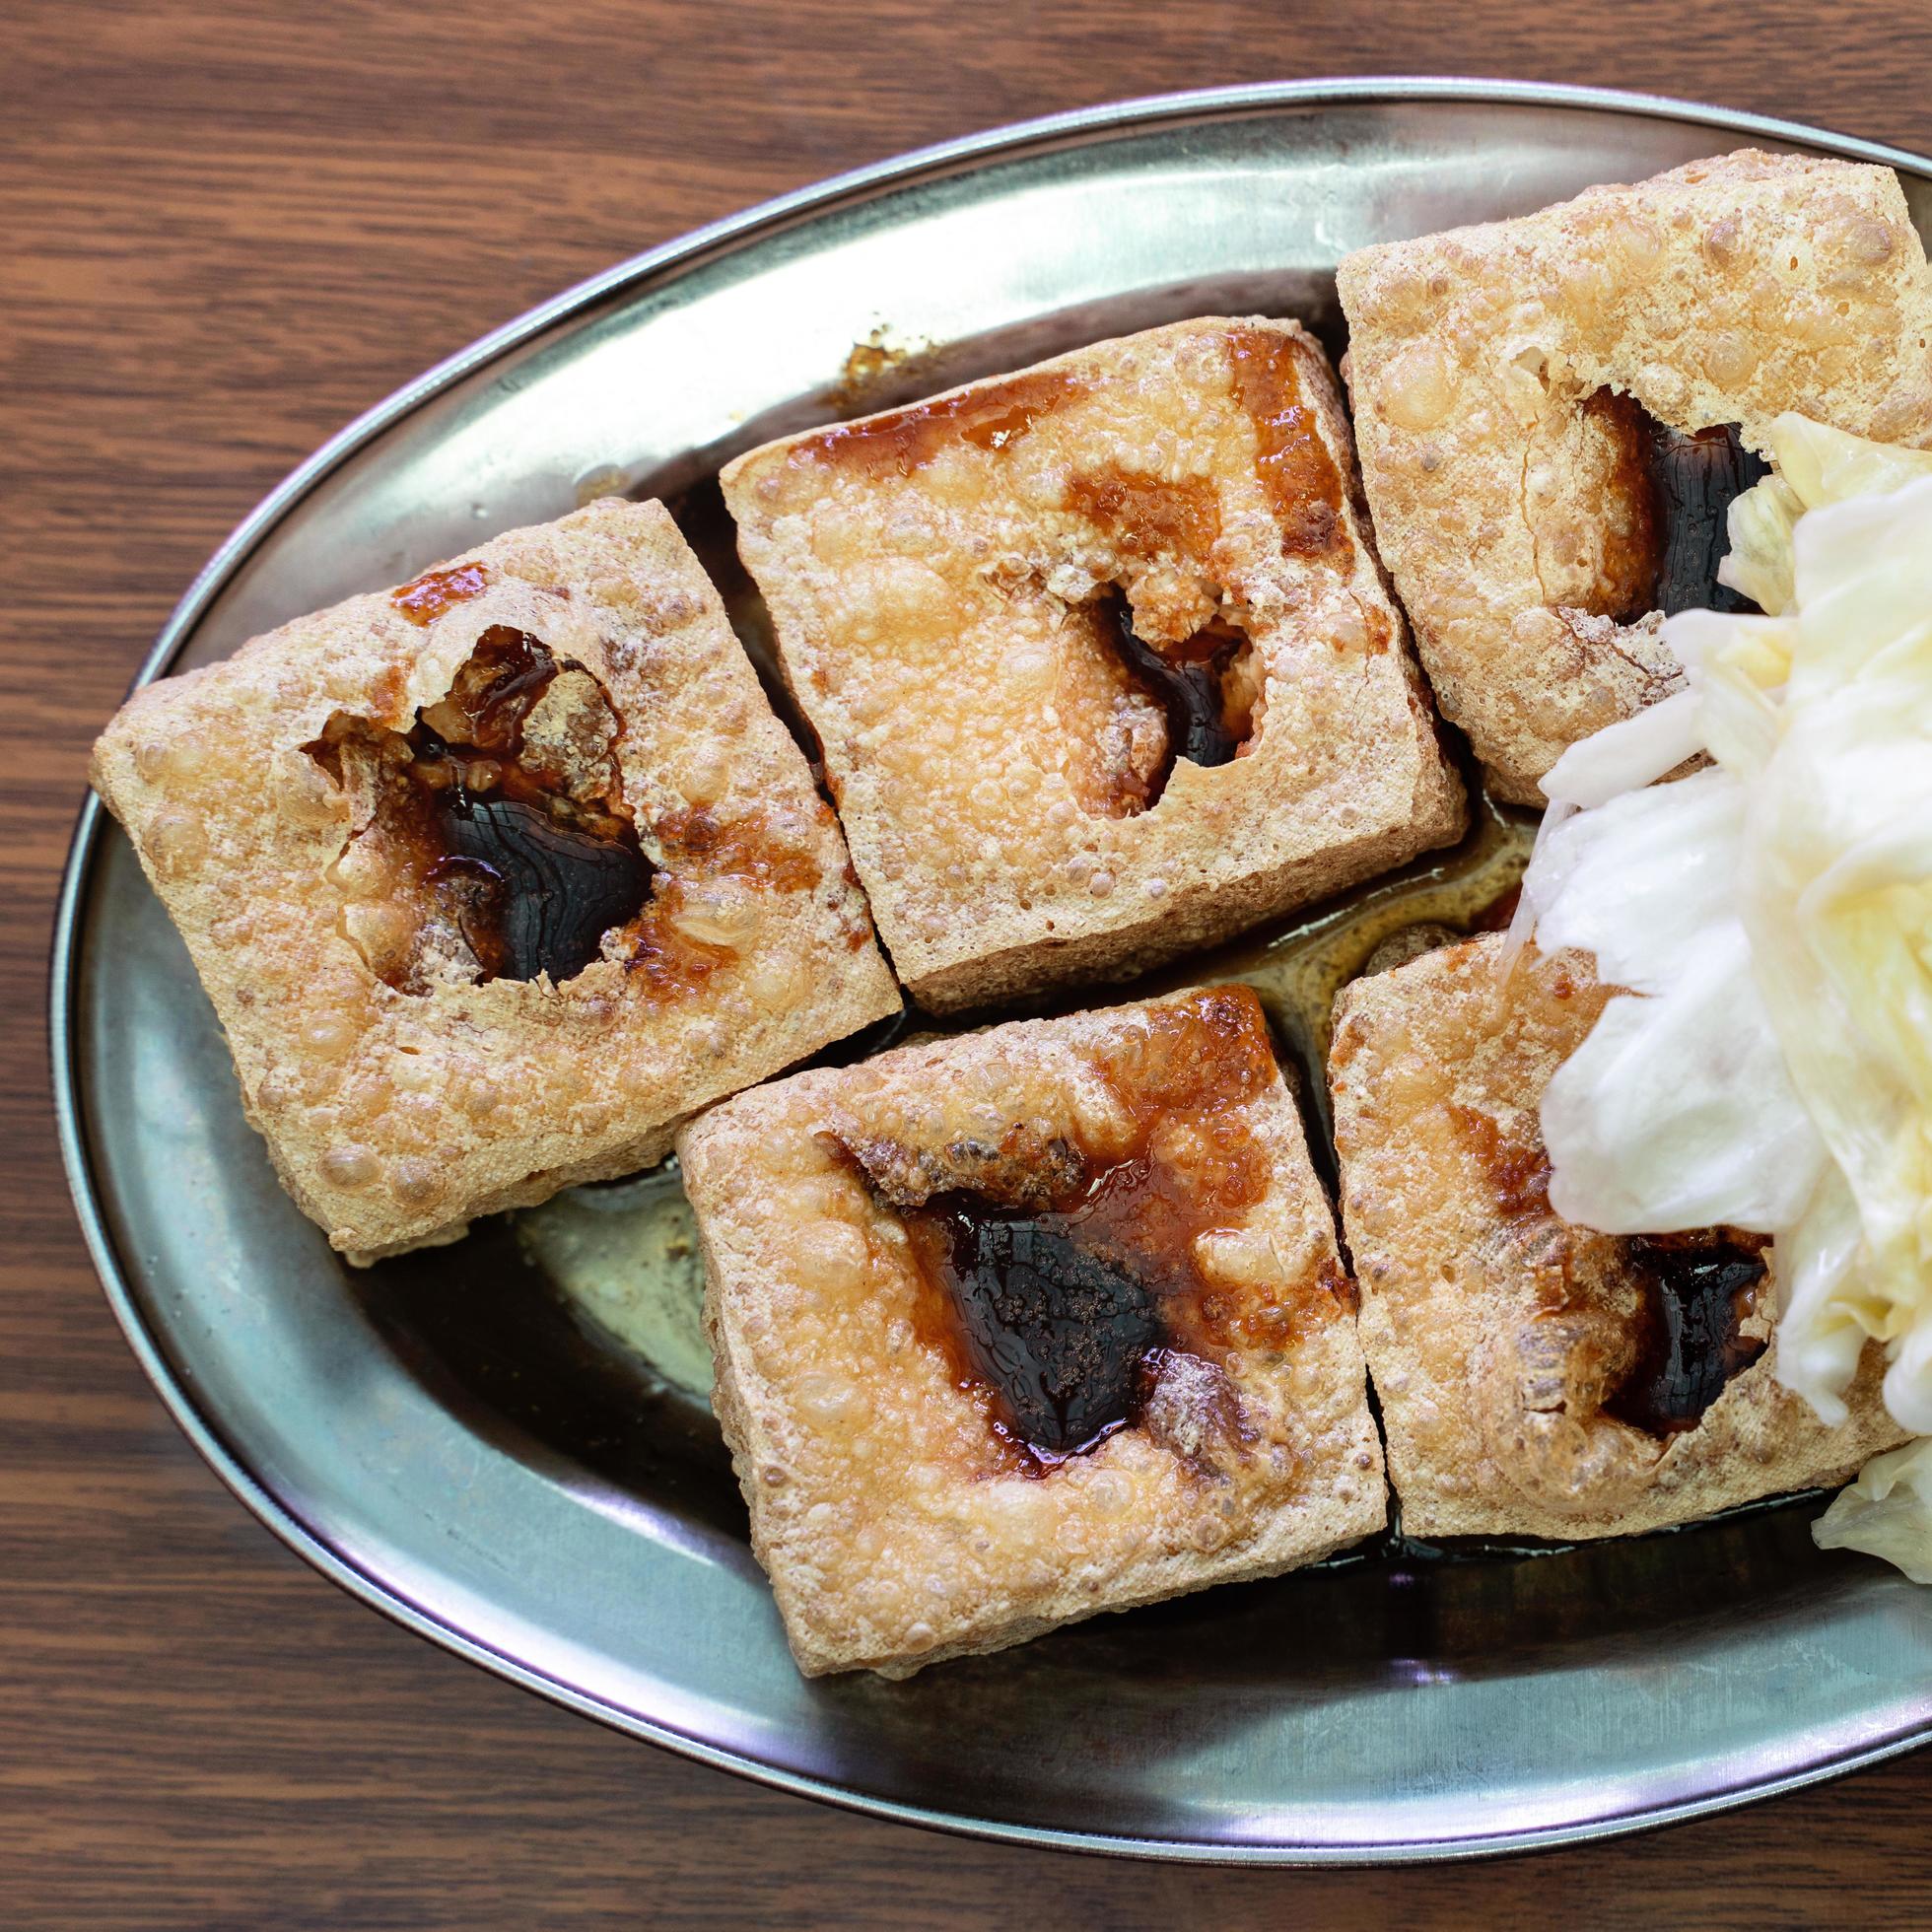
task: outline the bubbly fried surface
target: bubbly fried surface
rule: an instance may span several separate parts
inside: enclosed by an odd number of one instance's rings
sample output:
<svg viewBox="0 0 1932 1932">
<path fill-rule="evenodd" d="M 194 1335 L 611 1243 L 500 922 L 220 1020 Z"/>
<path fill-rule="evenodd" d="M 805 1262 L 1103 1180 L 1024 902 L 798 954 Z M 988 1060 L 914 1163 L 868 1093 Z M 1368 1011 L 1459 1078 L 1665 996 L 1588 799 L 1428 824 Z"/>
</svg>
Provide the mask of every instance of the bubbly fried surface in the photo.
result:
<svg viewBox="0 0 1932 1932">
<path fill-rule="evenodd" d="M 1567 745 L 1667 693 L 1680 673 L 1643 605 L 1629 609 L 1645 519 L 1630 468 L 1629 401 L 1678 432 L 1736 424 L 1745 447 L 1767 455 L 1769 422 L 1794 409 L 1857 434 L 1915 445 L 1932 435 L 1932 301 L 1923 249 L 1892 170 L 1846 162 L 1745 151 L 1684 167 L 1634 186 L 1602 186 L 1533 216 L 1364 248 L 1344 259 L 1337 276 L 1351 334 L 1346 364 L 1364 483 L 1379 542 L 1444 714 L 1467 731 L 1499 796 L 1541 803 L 1537 783 Z"/>
<path fill-rule="evenodd" d="M 822 741 L 827 773 L 886 947 L 910 990 L 933 1010 L 976 1004 L 1052 983 L 1123 975 L 1361 879 L 1459 834 L 1464 813 L 1361 514 L 1346 416 L 1321 349 L 1293 323 L 1207 318 L 1147 331 L 856 423 L 793 438 L 744 454 L 723 473 L 744 559 L 772 610 L 789 684 Z M 1125 617 L 1140 650 L 1190 673 L 1208 710 L 1197 745 L 1118 638 Z"/>
<path fill-rule="evenodd" d="M 1517 1534 L 1572 1541 L 1637 1532 L 1691 1520 L 1760 1496 L 1845 1481 L 1867 1457 L 1904 1438 L 1881 1406 L 1882 1349 L 1869 1345 L 1844 1426 L 1829 1428 L 1773 1379 L 1775 1284 L 1767 1276 L 1750 1296 L 1739 1336 L 1756 1357 L 1732 1374 L 1693 1426 L 1660 1434 L 1618 1417 L 1647 1331 L 1641 1245 L 1567 1225 L 1550 1210 L 1538 1104 L 1551 1074 L 1587 1035 L 1608 996 L 1577 955 L 1526 955 L 1506 984 L 1499 975 L 1500 935 L 1443 947 L 1350 986 L 1340 1000 L 1331 1069 L 1345 1230 L 1361 1286 L 1360 1335 L 1381 1407 L 1390 1470 L 1406 1532 L 1422 1536 Z"/>
<path fill-rule="evenodd" d="M 246 1107 L 297 1203 L 357 1260 L 457 1237 L 470 1217 L 656 1162 L 687 1114 L 899 1007 L 899 997 L 876 947 L 838 829 L 729 629 L 716 593 L 660 505 L 607 500 L 553 524 L 509 533 L 395 591 L 356 597 L 246 644 L 232 659 L 140 689 L 99 739 L 92 774 L 183 936 L 229 1039 Z M 496 951 L 483 939 L 477 909 L 509 860 L 494 846 L 478 862 L 426 843 L 454 767 L 444 734 L 473 731 L 472 690 L 528 673 L 517 770 L 478 756 L 462 767 L 500 814 L 537 832 L 513 853 L 530 878 L 568 880 Z M 563 976 L 511 977 L 519 947 L 556 959 Z M 625 922 L 598 936 L 596 913 L 570 926 L 586 891 Z M 566 971 L 559 932 L 588 957 Z"/>
<path fill-rule="evenodd" d="M 1380 1528 L 1386 1512 L 1381 1458 L 1329 1208 L 1250 991 L 1220 989 L 903 1048 L 847 1069 L 811 1071 L 737 1096 L 683 1130 L 678 1147 L 706 1260 L 718 1410 L 750 1509 L 754 1551 L 770 1575 L 794 1654 L 806 1674 L 867 1667 L 899 1677 L 939 1659 L 1004 1647 L 1070 1621 L 1308 1561 Z M 962 1338 L 962 1306 L 923 1261 L 927 1214 L 966 1192 L 986 1210 L 1045 1215 L 1076 1204 L 1061 1227 L 1153 1292 L 1160 1346 L 1125 1424 L 1076 1453 L 1043 1457 L 1015 1432 Z M 1095 1328 L 1078 1341 L 1096 1362 L 1108 1339 Z"/>
</svg>

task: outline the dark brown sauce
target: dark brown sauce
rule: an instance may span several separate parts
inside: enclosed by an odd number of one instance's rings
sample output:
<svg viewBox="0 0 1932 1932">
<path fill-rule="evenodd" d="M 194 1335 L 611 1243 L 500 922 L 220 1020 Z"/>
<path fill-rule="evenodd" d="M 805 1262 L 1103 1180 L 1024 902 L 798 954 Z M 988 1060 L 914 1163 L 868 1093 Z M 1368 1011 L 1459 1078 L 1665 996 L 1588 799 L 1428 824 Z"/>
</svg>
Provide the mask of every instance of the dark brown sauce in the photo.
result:
<svg viewBox="0 0 1932 1932">
<path fill-rule="evenodd" d="M 918 350 L 890 344 L 883 339 L 885 331 L 880 327 L 868 340 L 855 343 L 846 358 L 838 380 L 825 397 L 839 417 L 854 417 L 889 405 L 894 398 L 883 391 L 911 387 L 933 358 L 932 350 Z"/>
<path fill-rule="evenodd" d="M 681 881 L 671 880 L 662 884 L 646 906 L 634 932 L 632 949 L 626 959 L 628 970 L 641 977 L 655 998 L 666 999 L 701 988 L 718 969 L 736 957 L 730 948 L 698 940 L 680 930 L 675 918 L 682 895 Z"/>
<path fill-rule="evenodd" d="M 681 925 L 689 885 L 724 879 L 740 879 L 762 892 L 807 891 L 818 884 L 822 874 L 816 853 L 774 836 L 764 813 L 755 810 L 723 820 L 706 807 L 689 807 L 666 813 L 652 826 L 666 869 L 657 874 L 656 889 L 634 927 L 629 969 L 642 976 L 656 998 L 666 999 L 701 988 L 718 970 L 737 957 L 732 947 L 696 938 Z M 847 931 L 848 943 L 862 946 L 871 934 L 868 922 Z"/>
<path fill-rule="evenodd" d="M 1727 612 L 1754 612 L 1757 604 L 1718 581 L 1718 566 L 1729 550 L 1728 512 L 1731 503 L 1768 474 L 1768 464 L 1743 447 L 1737 425 L 1716 426 L 1689 435 L 1652 423 L 1651 467 L 1667 535 L 1657 574 L 1654 606 L 1668 616 L 1686 609 L 1706 607 Z"/>
<path fill-rule="evenodd" d="M 1041 1462 L 1087 1450 L 1137 1417 L 1154 1379 L 1163 1333 L 1155 1294 L 1128 1265 L 1083 1243 L 1078 1215 L 1037 1214 L 993 1206 L 980 1196 L 955 1191 L 935 1197 L 906 1223 L 923 1271 L 945 1287 L 969 1370 L 996 1398 L 995 1427 Z"/>
<path fill-rule="evenodd" d="M 787 892 L 812 889 L 822 877 L 816 853 L 773 836 L 763 813 L 754 811 L 724 821 L 705 806 L 669 811 L 652 826 L 666 867 L 634 930 L 634 943 L 627 963 L 659 1000 L 696 990 L 736 956 L 732 948 L 698 939 L 680 926 L 688 882 L 740 878 L 762 891 Z M 858 927 L 860 945 L 869 936 L 869 925 Z"/>
<path fill-rule="evenodd" d="M 488 583 L 488 568 L 482 562 L 468 562 L 426 574 L 390 592 L 391 604 L 414 624 L 425 627 L 450 606 L 478 595 Z"/>
<path fill-rule="evenodd" d="M 774 837 L 761 814 L 752 813 L 724 822 L 704 806 L 668 812 L 653 825 L 667 864 L 678 870 L 711 876 L 737 875 L 779 891 L 806 890 L 816 886 L 821 876 L 818 857 L 810 848 L 793 845 Z M 829 808 L 821 807 L 822 816 L 830 820 Z"/>
<path fill-rule="evenodd" d="M 1616 456 L 1608 494 L 1623 520 L 1606 537 L 1602 582 L 1590 608 L 1621 623 L 1632 623 L 1653 610 L 1669 616 L 1685 609 L 1707 607 L 1729 612 L 1756 611 L 1757 605 L 1717 581 L 1718 567 L 1728 550 L 1729 504 L 1768 473 L 1768 464 L 1743 446 L 1737 425 L 1719 425 L 1685 434 L 1658 420 L 1629 395 L 1600 389 L 1585 400 L 1584 412 L 1615 445 Z"/>
<path fill-rule="evenodd" d="M 847 463 L 908 477 L 928 464 L 948 442 L 962 441 L 988 451 L 1004 450 L 1064 402 L 1085 392 L 1085 384 L 1064 372 L 1041 370 L 831 429 L 799 442 L 794 453 L 825 463 Z"/>
<path fill-rule="evenodd" d="M 524 723 L 561 671 L 583 667 L 557 658 L 539 639 L 509 627 L 495 625 L 483 633 L 444 699 L 421 710 L 406 735 L 339 716 L 309 750 L 340 781 L 346 740 L 354 736 L 385 765 L 376 821 L 403 892 L 413 891 L 453 922 L 476 961 L 476 981 L 573 978 L 599 955 L 603 934 L 636 919 L 650 890 L 653 870 L 621 796 L 598 799 L 572 795 L 544 750 L 524 742 Z M 371 962 L 381 978 L 401 991 L 421 991 L 420 962 L 412 955 Z"/>
<path fill-rule="evenodd" d="M 543 808 L 513 798 L 476 799 L 453 792 L 445 795 L 439 817 L 442 838 L 451 850 L 426 876 L 432 887 L 449 884 L 460 889 L 460 928 L 478 962 L 480 979 L 533 980 L 543 973 L 559 983 L 574 977 L 600 954 L 602 934 L 634 919 L 650 886 L 651 868 L 632 832 L 628 840 L 603 839 L 574 828 Z"/>
<path fill-rule="evenodd" d="M 1527 1138 L 1508 1135 L 1493 1114 L 1451 1101 L 1446 1109 L 1463 1138 L 1482 1166 L 1494 1206 L 1502 1216 L 1510 1220 L 1550 1213 L 1549 1188 L 1552 1170 L 1539 1133 Z"/>
<path fill-rule="evenodd" d="M 559 664 L 546 645 L 529 634 L 507 626 L 494 626 L 482 633 L 470 656 L 457 671 L 446 699 L 425 711 L 436 715 L 451 743 L 493 754 L 513 762 L 520 756 L 522 724 L 558 674 Z"/>
<path fill-rule="evenodd" d="M 1285 1349 L 1312 1304 L 1328 1309 L 1346 1297 L 1347 1277 L 1332 1266 L 1308 1282 L 1271 1288 L 1228 1288 L 1202 1274 L 1195 1243 L 1206 1231 L 1239 1222 L 1267 1194 L 1270 1159 L 1236 1110 L 1276 1076 L 1260 1002 L 1249 989 L 1225 987 L 1152 1014 L 1146 1034 L 1122 1056 L 1094 1062 L 1135 1126 L 1127 1144 L 1098 1157 L 1059 1138 L 1043 1149 L 1019 1124 L 999 1147 L 966 1142 L 925 1155 L 883 1140 L 840 1146 L 877 1196 L 901 1214 L 926 1288 L 918 1308 L 920 1338 L 944 1357 L 957 1384 L 982 1399 L 1000 1469 L 1039 1475 L 1139 1420 L 1176 1358 L 1193 1357 L 1199 1383 L 1234 1349 Z M 1155 1149 L 1156 1131 L 1181 1117 L 1191 1130 L 1185 1167 Z M 1225 1399 L 1238 1421 L 1238 1399 L 1229 1384 Z"/>
<path fill-rule="evenodd" d="M 1614 1318 L 1633 1322 L 1636 1344 L 1634 1360 L 1602 1408 L 1612 1416 L 1660 1437 L 1693 1427 L 1731 1377 L 1760 1354 L 1765 1344 L 1739 1332 L 1765 1274 L 1763 1237 L 1727 1229 L 1617 1240 L 1615 1277 L 1633 1283 L 1636 1293 L 1634 1313 Z M 1482 1166 L 1493 1208 L 1501 1219 L 1511 1222 L 1552 1215 L 1548 1192 L 1552 1169 L 1539 1132 L 1513 1136 L 1489 1113 L 1450 1102 L 1447 1109 L 1459 1133 Z M 1573 1290 L 1566 1262 L 1559 1281 L 1549 1285 L 1564 1306 Z"/>
<path fill-rule="evenodd" d="M 1205 566 L 1220 537 L 1219 502 L 1210 478 L 1190 476 L 1177 482 L 1111 468 L 1073 476 L 1067 485 L 1066 506 L 1108 534 L 1123 553 L 1136 558 L 1176 557 Z"/>
<path fill-rule="evenodd" d="M 1623 1255 L 1643 1289 L 1637 1359 L 1604 1409 L 1613 1416 L 1660 1438 L 1694 1427 L 1731 1378 L 1761 1355 L 1766 1342 L 1741 1332 L 1766 1275 L 1763 1238 L 1728 1230 L 1703 1234 L 1631 1238 L 1623 1244 Z"/>
<path fill-rule="evenodd" d="M 1253 733 L 1253 718 L 1240 692 L 1251 687 L 1250 680 L 1229 676 L 1240 656 L 1253 649 L 1248 639 L 1230 624 L 1217 620 L 1182 644 L 1163 651 L 1146 644 L 1134 632 L 1130 605 L 1123 591 L 1110 587 L 1093 604 L 1102 635 L 1117 652 L 1133 683 L 1164 712 L 1166 732 L 1160 764 L 1124 802 L 1130 811 L 1149 809 L 1160 800 L 1178 759 L 1211 769 L 1232 762 Z"/>
<path fill-rule="evenodd" d="M 1228 336 L 1228 353 L 1234 397 L 1254 424 L 1257 441 L 1256 470 L 1268 493 L 1287 554 L 1326 558 L 1337 569 L 1348 569 L 1354 551 L 1343 516 L 1344 489 L 1342 476 L 1320 434 L 1317 412 L 1303 397 L 1293 340 L 1266 329 L 1236 329 Z"/>
</svg>

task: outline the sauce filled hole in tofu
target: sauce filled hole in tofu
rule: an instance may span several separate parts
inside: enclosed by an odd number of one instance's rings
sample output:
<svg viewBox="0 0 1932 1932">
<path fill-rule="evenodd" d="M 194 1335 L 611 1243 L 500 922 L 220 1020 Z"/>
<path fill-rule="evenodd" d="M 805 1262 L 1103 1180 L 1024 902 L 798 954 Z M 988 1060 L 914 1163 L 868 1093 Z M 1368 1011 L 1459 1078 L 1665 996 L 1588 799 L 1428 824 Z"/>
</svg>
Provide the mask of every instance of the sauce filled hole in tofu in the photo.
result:
<svg viewBox="0 0 1932 1932">
<path fill-rule="evenodd" d="M 1659 420 L 1628 394 L 1600 388 L 1581 403 L 1583 437 L 1597 446 L 1593 462 L 1602 470 L 1604 534 L 1596 588 L 1584 607 L 1588 613 L 1631 625 L 1654 611 L 1668 616 L 1692 607 L 1751 613 L 1758 606 L 1718 581 L 1718 568 L 1729 547 L 1728 517 L 1730 504 L 1768 473 L 1768 465 L 1743 443 L 1736 424 L 1717 424 L 1687 433 Z"/>
<path fill-rule="evenodd" d="M 624 795 L 614 750 L 623 726 L 601 685 L 583 664 L 556 657 L 541 640 L 509 626 L 485 630 L 443 698 L 420 709 L 406 732 L 340 712 L 306 750 L 350 799 L 353 827 L 329 872 L 344 900 L 342 929 L 376 976 L 399 991 L 419 994 L 440 981 L 569 980 L 600 956 L 605 933 L 634 922 L 650 894 L 653 871 Z"/>
<path fill-rule="evenodd" d="M 1161 712 L 1164 729 L 1157 757 L 1140 762 L 1112 790 L 1113 816 L 1130 816 L 1157 805 L 1180 760 L 1210 769 L 1230 762 L 1254 744 L 1261 728 L 1264 687 L 1262 663 L 1248 636 L 1226 616 L 1217 614 L 1180 643 L 1149 644 L 1136 633 L 1129 596 L 1117 586 L 1109 586 L 1087 604 L 1102 644 L 1113 652 L 1131 689 Z"/>
</svg>

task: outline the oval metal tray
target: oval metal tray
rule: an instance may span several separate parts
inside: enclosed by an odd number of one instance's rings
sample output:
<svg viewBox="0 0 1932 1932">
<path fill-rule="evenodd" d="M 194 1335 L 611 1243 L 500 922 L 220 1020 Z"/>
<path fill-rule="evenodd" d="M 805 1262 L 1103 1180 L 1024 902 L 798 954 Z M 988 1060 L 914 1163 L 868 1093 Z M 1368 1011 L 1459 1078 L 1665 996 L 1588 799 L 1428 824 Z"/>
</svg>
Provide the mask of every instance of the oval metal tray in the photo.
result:
<svg viewBox="0 0 1932 1932">
<path fill-rule="evenodd" d="M 502 1230 L 356 1278 L 281 1193 L 242 1113 L 228 1057 L 181 948 L 119 835 L 89 802 L 71 856 L 52 965 L 52 1048 L 65 1156 L 89 1243 L 127 1337 L 181 1426 L 250 1509 L 323 1572 L 418 1631 L 534 1690 L 706 1761 L 891 1817 L 1051 1844 L 1239 1861 L 1377 1861 L 1514 1849 L 1629 1829 L 1789 1787 L 1905 1749 L 1932 1732 L 1932 1598 L 1871 1560 L 1817 1552 L 1806 1505 L 1536 1559 L 1409 1564 L 1398 1557 L 1202 1594 L 891 1685 L 868 1678 L 804 1683 L 792 1669 L 709 1416 L 577 1337 Z M 142 676 L 211 660 L 258 630 L 611 488 L 671 496 L 762 438 L 1190 312 L 1297 313 L 1335 339 L 1334 263 L 1355 244 L 1532 208 L 1603 179 L 1629 179 L 1746 141 L 1875 159 L 1899 169 L 1922 230 L 1932 223 L 1932 173 L 1924 162 L 1792 126 L 1631 96 L 1408 81 L 1245 88 L 1090 110 L 934 149 L 753 210 L 614 269 L 479 342 L 370 412 L 274 491 L 216 556 L 172 619 Z"/>
</svg>

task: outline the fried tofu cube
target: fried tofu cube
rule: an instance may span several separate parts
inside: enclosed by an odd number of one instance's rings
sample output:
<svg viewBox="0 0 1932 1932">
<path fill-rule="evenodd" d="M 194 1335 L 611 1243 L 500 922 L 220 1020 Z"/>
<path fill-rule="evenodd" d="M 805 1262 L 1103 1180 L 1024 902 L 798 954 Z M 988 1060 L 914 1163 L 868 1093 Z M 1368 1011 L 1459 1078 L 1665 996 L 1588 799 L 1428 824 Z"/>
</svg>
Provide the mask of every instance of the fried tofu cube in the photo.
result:
<svg viewBox="0 0 1932 1932">
<path fill-rule="evenodd" d="M 1831 1429 L 1774 1379 L 1776 1285 L 1765 1238 L 1734 1228 L 1648 1237 L 1611 1237 L 1563 1222 L 1552 1211 L 1538 1107 L 1551 1074 L 1586 1037 L 1610 996 L 1580 955 L 1527 953 L 1505 978 L 1500 934 L 1431 950 L 1405 966 L 1356 981 L 1340 1000 L 1330 1067 L 1345 1230 L 1361 1287 L 1360 1335 L 1379 1402 L 1404 1533 L 1420 1537 L 1504 1535 L 1581 1541 L 1680 1524 L 1756 1498 L 1844 1481 L 1870 1456 L 1903 1438 L 1882 1406 L 1883 1349 L 1868 1344 L 1843 1425 Z"/>
<path fill-rule="evenodd" d="M 998 1649 L 1081 1618 L 1307 1563 L 1379 1529 L 1386 1513 L 1381 1457 L 1331 1215 L 1252 991 L 1234 986 L 909 1046 L 845 1069 L 807 1071 L 726 1101 L 684 1130 L 678 1145 L 708 1272 L 706 1319 L 718 1366 L 715 1399 L 794 1653 L 805 1674 L 866 1668 L 899 1678 L 940 1659 Z"/>
<path fill-rule="evenodd" d="M 470 1218 L 661 1160 L 682 1118 L 900 1007 L 834 820 L 728 627 L 719 598 L 661 506 L 609 500 L 549 525 L 508 533 L 390 592 L 360 596 L 251 641 L 231 659 L 138 690 L 95 746 L 93 777 L 182 935 L 233 1050 L 245 1107 L 295 1201 L 357 1261 L 457 1237 Z"/>
<path fill-rule="evenodd" d="M 1657 632 L 1662 615 L 1687 607 L 1743 607 L 1717 581 L 1730 500 L 1763 473 L 1770 422 L 1788 409 L 1884 442 L 1920 443 L 1932 436 L 1932 290 L 1923 249 L 1893 170 L 1837 160 L 1744 151 L 1683 167 L 1636 185 L 1604 186 L 1529 216 L 1361 249 L 1342 261 L 1337 281 L 1351 332 L 1346 362 L 1364 483 L 1379 542 L 1444 715 L 1466 731 L 1498 796 L 1541 804 L 1540 781 L 1566 746 L 1669 693 L 1683 672 Z"/>
<path fill-rule="evenodd" d="M 1321 348 L 1293 322 L 1204 318 L 1109 342 L 914 405 L 751 450 L 723 473 L 742 555 L 772 613 L 786 678 L 822 744 L 826 773 L 886 947 L 910 992 L 932 1011 L 972 1007 L 1055 985 L 1123 977 L 1371 875 L 1459 835 L 1464 809 L 1360 512 L 1347 422 Z"/>
</svg>

